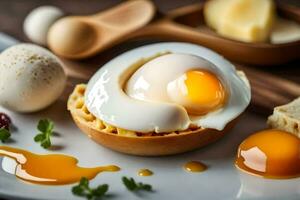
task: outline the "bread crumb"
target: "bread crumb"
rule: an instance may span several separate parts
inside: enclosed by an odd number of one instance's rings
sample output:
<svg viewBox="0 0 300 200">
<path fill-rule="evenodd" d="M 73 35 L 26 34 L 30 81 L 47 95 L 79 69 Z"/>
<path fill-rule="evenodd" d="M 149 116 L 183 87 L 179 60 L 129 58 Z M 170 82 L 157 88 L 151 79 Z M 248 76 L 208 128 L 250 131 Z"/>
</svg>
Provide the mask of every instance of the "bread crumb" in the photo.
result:
<svg viewBox="0 0 300 200">
<path fill-rule="evenodd" d="M 273 114 L 269 117 L 267 123 L 269 127 L 274 128 L 292 133 L 300 138 L 300 97 L 298 97 L 298 98 L 291 102 L 285 105 L 279 106 L 274 108 Z"/>
</svg>

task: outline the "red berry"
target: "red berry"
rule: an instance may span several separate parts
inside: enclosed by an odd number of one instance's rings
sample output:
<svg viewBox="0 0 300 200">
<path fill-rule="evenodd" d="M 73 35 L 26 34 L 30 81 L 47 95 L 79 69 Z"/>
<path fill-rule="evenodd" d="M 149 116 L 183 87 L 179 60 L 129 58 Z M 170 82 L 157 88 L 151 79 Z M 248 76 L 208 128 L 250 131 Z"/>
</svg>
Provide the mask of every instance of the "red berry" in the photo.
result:
<svg viewBox="0 0 300 200">
<path fill-rule="evenodd" d="M 4 113 L 0 113 L 0 128 L 4 128 L 8 130 L 9 130 L 9 127 L 11 123 L 11 118 L 10 120 L 9 116 Z"/>
</svg>

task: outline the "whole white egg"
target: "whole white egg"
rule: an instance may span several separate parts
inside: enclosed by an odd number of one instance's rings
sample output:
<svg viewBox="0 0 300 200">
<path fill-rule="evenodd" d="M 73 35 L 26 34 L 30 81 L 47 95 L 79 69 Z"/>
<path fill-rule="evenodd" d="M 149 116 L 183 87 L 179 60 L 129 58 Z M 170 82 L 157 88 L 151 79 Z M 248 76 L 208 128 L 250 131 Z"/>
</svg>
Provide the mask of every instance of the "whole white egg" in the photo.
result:
<svg viewBox="0 0 300 200">
<path fill-rule="evenodd" d="M 60 60 L 48 50 L 39 46 L 31 44 L 18 44 L 7 49 L 0 54 L 0 105 L 14 111 L 21 112 L 34 112 L 42 109 L 48 106 L 58 99 L 64 89 L 66 82 L 66 76 Z"/>
<path fill-rule="evenodd" d="M 64 15 L 63 11 L 60 9 L 56 7 L 52 6 L 41 6 L 31 11 L 25 19 L 23 26 L 24 32 L 29 39 L 34 42 L 41 45 L 47 45 L 47 34 L 49 29 L 55 21 L 56 21 Z"/>
</svg>

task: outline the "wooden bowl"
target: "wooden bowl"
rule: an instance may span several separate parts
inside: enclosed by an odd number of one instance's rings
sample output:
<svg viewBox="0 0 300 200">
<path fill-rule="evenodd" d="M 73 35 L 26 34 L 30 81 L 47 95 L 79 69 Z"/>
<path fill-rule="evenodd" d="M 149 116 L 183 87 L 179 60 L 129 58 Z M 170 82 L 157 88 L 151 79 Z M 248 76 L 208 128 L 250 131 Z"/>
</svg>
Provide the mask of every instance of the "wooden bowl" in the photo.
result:
<svg viewBox="0 0 300 200">
<path fill-rule="evenodd" d="M 199 3 L 200 4 L 191 5 L 180 8 L 170 12 L 162 17 L 158 17 L 158 19 L 135 33 L 128 36 L 130 38 L 152 38 L 189 42 L 202 45 L 212 49 L 229 59 L 237 62 L 265 66 L 283 64 L 300 58 L 300 40 L 298 41 L 280 44 L 262 43 L 251 43 L 241 42 L 225 38 L 219 35 L 205 25 L 203 14 L 203 4 Z M 293 9 L 288 9 L 280 4 L 277 4 L 280 15 L 288 17 L 293 20 L 300 23 L 300 14 Z"/>
</svg>

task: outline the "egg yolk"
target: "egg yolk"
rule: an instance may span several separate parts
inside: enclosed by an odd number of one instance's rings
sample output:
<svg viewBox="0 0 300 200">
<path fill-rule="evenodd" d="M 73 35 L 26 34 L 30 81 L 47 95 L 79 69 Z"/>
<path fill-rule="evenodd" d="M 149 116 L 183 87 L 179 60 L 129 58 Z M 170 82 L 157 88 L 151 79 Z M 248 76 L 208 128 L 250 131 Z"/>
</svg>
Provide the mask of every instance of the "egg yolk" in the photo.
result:
<svg viewBox="0 0 300 200">
<path fill-rule="evenodd" d="M 202 115 L 217 109 L 221 107 L 225 102 L 226 96 L 226 92 L 224 87 L 222 83 L 215 74 L 211 73 L 212 72 L 202 70 L 202 71 L 196 70 L 192 70 L 194 71 L 189 71 L 184 74 L 178 79 L 177 86 L 177 95 L 171 95 L 172 100 L 186 108 L 189 114 Z"/>
<path fill-rule="evenodd" d="M 300 176 L 300 139 L 294 135 L 290 133 L 283 131 L 273 129 L 269 130 L 262 131 L 252 135 L 242 142 L 238 149 L 238 153 L 236 161 L 236 166 L 243 171 L 256 175 L 261 176 L 268 178 L 291 178 Z"/>
</svg>

